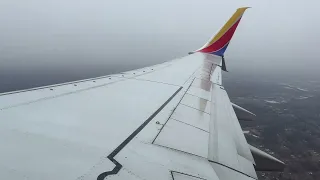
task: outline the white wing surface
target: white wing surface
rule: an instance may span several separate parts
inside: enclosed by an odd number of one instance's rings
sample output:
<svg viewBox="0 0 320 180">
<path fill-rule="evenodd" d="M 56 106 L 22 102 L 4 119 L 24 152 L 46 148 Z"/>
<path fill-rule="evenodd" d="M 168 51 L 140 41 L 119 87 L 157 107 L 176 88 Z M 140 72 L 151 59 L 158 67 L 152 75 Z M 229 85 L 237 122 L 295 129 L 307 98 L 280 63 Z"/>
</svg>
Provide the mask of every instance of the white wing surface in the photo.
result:
<svg viewBox="0 0 320 180">
<path fill-rule="evenodd" d="M 112 75 L 79 81 L 1 94 L 0 99 L 0 179 L 65 180 L 75 179 L 92 180 L 115 179 L 124 180 L 129 179 L 194 180 L 257 179 L 254 167 L 254 160 L 228 96 L 222 85 L 221 69 L 225 69 L 224 57 L 219 54 L 199 51 L 185 57 L 154 66 Z M 245 9 L 241 8 L 232 17 L 242 15 Z M 211 46 L 214 42 L 206 46 Z"/>
</svg>

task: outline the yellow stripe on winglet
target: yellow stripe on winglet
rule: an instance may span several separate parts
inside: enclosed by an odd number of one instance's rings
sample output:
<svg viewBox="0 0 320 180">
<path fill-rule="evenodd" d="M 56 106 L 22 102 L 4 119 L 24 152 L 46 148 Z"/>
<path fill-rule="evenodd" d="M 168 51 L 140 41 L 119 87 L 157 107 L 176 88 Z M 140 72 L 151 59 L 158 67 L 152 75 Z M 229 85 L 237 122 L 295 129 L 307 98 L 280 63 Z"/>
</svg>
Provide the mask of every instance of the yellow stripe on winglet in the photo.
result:
<svg viewBox="0 0 320 180">
<path fill-rule="evenodd" d="M 238 8 L 237 10 L 232 16 L 220 30 L 209 42 L 207 45 L 208 46 L 209 46 L 215 42 L 223 36 L 226 32 L 226 31 L 230 29 L 233 24 L 235 24 L 236 21 L 242 16 L 246 9 L 251 8 L 249 7 L 241 7 L 243 8 Z"/>
</svg>

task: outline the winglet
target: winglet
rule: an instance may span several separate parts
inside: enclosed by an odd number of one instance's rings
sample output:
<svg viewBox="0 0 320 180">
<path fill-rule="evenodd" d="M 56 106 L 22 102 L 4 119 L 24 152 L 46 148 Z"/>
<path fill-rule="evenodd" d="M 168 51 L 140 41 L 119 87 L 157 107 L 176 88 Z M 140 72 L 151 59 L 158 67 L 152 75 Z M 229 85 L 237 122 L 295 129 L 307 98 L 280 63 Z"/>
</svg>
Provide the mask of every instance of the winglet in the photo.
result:
<svg viewBox="0 0 320 180">
<path fill-rule="evenodd" d="M 198 52 L 209 53 L 212 54 L 217 55 L 223 57 L 225 52 L 234 33 L 246 9 L 250 8 L 248 7 L 241 7 L 243 8 L 239 8 L 219 31 L 212 39 L 201 48 L 195 52 Z"/>
</svg>

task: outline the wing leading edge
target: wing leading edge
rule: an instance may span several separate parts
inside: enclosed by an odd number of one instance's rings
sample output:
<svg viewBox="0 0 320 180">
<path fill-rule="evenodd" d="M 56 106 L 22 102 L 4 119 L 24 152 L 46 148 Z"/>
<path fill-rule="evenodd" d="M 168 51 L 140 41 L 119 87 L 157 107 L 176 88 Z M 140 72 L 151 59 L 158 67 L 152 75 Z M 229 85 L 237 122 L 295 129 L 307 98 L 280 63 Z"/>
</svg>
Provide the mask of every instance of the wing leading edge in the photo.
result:
<svg viewBox="0 0 320 180">
<path fill-rule="evenodd" d="M 219 32 L 203 48 L 192 54 L 166 63 L 113 75 L 9 93 L 0 94 L 0 146 L 0 179 L 95 179 L 99 180 L 108 179 L 157 179 L 180 180 L 184 179 L 197 180 L 257 179 L 254 165 L 258 163 L 256 169 L 273 169 L 267 167 L 265 162 L 279 166 L 282 162 L 248 145 L 228 96 L 222 84 L 221 71 L 225 69 L 223 55 L 240 20 L 246 8 L 240 8 L 236 12 Z"/>
</svg>

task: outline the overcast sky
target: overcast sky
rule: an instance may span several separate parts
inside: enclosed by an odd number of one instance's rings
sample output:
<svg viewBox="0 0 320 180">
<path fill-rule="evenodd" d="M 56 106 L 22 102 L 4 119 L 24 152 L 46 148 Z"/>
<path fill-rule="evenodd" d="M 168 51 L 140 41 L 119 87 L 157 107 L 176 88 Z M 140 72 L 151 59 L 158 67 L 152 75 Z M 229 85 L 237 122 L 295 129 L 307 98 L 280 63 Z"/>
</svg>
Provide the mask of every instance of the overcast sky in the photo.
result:
<svg viewBox="0 0 320 180">
<path fill-rule="evenodd" d="M 27 0 L 0 0 L 0 72 L 10 71 L 17 72 L 31 71 L 35 69 L 45 71 L 51 68 L 63 68 L 71 71 L 77 68 L 90 69 L 105 67 L 112 69 L 129 69 L 158 63 L 186 55 L 187 53 L 200 47 L 219 29 L 238 7 L 245 6 L 253 7 L 246 12 L 226 53 L 227 63 L 231 69 L 240 69 L 246 71 L 269 71 L 276 67 L 275 71 L 280 72 L 280 70 L 301 73 L 300 68 L 305 72 L 316 71 L 319 65 L 320 29 L 320 13 L 318 9 L 320 3 L 315 0 L 304 1 L 298 0 L 170 0 L 149 0 Z"/>
</svg>

